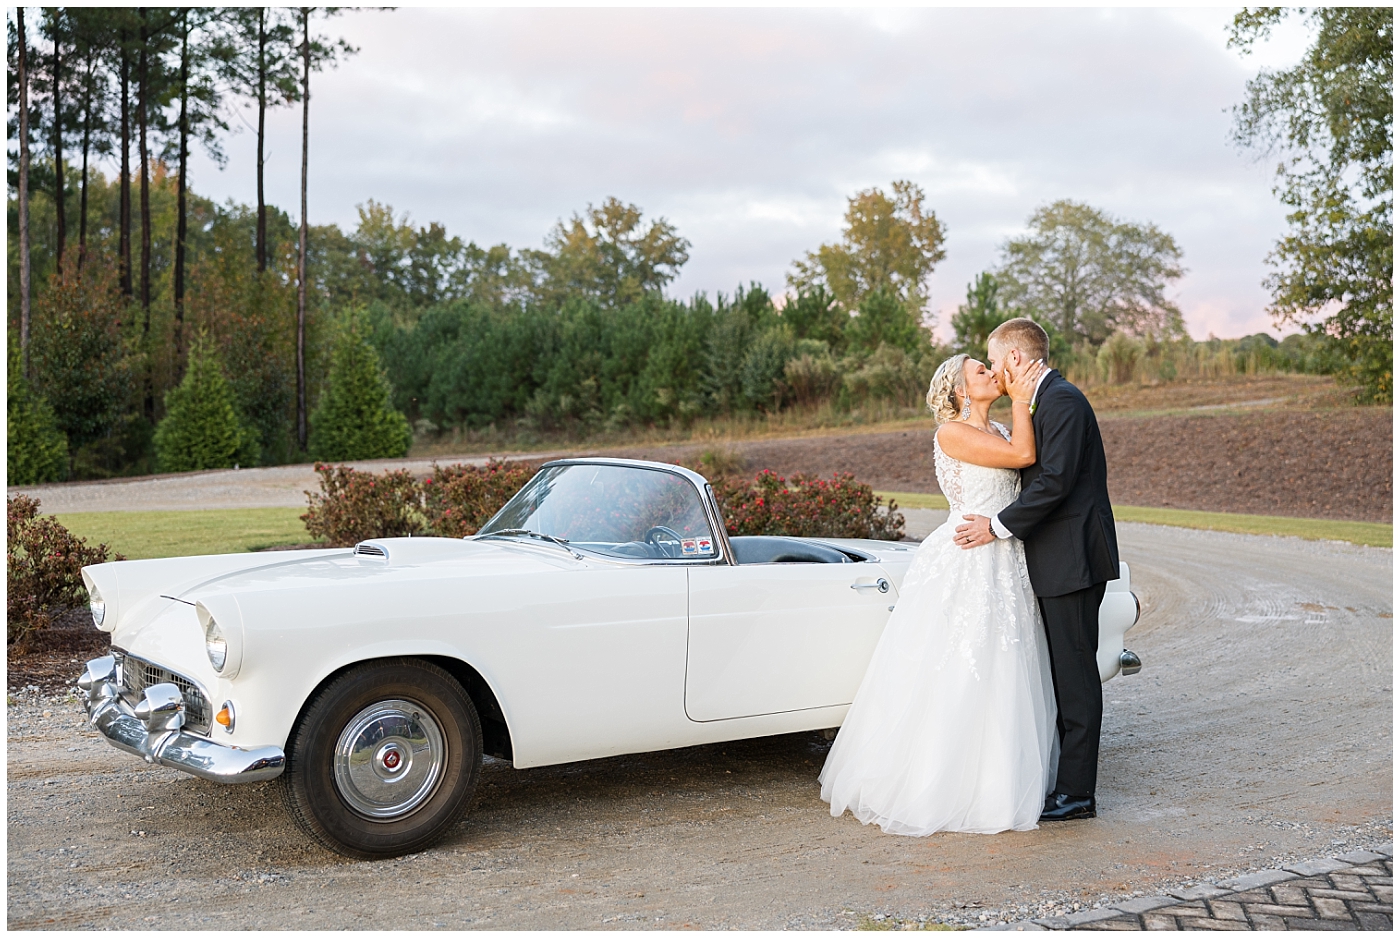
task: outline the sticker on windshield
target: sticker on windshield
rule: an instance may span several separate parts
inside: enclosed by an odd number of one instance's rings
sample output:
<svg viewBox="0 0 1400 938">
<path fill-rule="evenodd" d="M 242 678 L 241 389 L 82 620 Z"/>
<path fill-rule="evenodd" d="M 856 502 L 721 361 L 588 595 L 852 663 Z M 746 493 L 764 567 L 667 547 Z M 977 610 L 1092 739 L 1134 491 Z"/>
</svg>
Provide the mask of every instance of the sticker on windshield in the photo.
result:
<svg viewBox="0 0 1400 938">
<path fill-rule="evenodd" d="M 698 553 L 697 542 L 695 539 L 681 539 L 682 555 L 694 555 Z"/>
<path fill-rule="evenodd" d="M 713 543 L 711 538 L 707 537 L 701 537 L 695 541 L 699 553 L 703 555 L 713 554 Z"/>
</svg>

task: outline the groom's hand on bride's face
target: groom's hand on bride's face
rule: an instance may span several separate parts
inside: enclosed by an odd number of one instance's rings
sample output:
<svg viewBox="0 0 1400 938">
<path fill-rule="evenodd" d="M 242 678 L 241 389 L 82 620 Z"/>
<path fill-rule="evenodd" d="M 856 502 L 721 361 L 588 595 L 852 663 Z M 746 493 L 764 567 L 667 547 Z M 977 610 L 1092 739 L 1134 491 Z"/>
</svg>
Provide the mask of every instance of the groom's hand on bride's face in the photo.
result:
<svg viewBox="0 0 1400 938">
<path fill-rule="evenodd" d="M 965 523 L 956 527 L 954 540 L 963 550 L 992 543 L 997 538 L 991 528 L 990 517 L 975 514 L 963 515 Z"/>
</svg>

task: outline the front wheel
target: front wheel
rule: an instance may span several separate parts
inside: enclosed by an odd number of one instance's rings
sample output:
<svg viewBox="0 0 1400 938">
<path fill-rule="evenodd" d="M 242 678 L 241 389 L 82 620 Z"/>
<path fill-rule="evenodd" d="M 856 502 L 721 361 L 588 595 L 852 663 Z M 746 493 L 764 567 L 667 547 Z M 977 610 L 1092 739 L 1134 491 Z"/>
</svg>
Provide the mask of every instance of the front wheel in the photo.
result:
<svg viewBox="0 0 1400 938">
<path fill-rule="evenodd" d="M 394 659 L 356 666 L 331 682 L 314 697 L 292 735 L 283 780 L 284 800 L 293 819 L 315 840 L 335 852 L 358 859 L 386 858 L 423 850 L 447 832 L 465 812 L 479 780 L 483 753 L 481 727 L 476 709 L 460 684 L 440 667 L 414 659 Z"/>
</svg>

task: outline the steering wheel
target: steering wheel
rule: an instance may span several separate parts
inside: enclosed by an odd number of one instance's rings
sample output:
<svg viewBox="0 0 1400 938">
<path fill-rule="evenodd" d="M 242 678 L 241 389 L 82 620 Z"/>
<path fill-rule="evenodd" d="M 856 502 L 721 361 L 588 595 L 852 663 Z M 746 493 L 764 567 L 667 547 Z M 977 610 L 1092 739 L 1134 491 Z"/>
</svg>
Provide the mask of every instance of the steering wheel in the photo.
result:
<svg viewBox="0 0 1400 938">
<path fill-rule="evenodd" d="M 669 527 L 658 525 L 648 529 L 644 536 L 645 542 L 656 547 L 665 558 L 674 559 L 679 555 L 672 550 L 679 551 L 682 539 L 680 534 Z M 655 535 L 662 534 L 675 543 L 674 549 L 662 543 Z"/>
</svg>

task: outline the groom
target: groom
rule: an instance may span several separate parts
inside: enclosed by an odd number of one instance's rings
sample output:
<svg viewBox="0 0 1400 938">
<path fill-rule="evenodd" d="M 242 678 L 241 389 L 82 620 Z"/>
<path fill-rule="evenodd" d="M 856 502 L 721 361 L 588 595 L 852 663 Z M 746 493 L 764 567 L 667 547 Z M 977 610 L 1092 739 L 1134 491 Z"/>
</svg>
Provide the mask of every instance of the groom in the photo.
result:
<svg viewBox="0 0 1400 938">
<path fill-rule="evenodd" d="M 1027 568 L 1045 623 L 1057 704 L 1061 751 L 1055 790 L 1047 797 L 1040 821 L 1056 821 L 1096 817 L 1095 791 L 1103 696 L 1096 659 L 1099 635 L 1098 618 L 1106 582 L 1120 576 L 1115 525 L 1106 485 L 1106 459 L 1094 412 L 1081 392 L 1054 370 L 1046 370 L 1033 395 L 1031 409 L 1038 461 L 1021 472 L 1021 496 L 996 516 L 964 515 L 966 523 L 957 527 L 955 538 L 965 549 L 992 543 L 995 538 L 1015 535 L 1024 542 Z M 1048 358 L 1048 336 L 1038 324 L 1025 317 L 1001 323 L 988 337 L 988 365 L 1006 390 L 1007 376 Z"/>
</svg>

